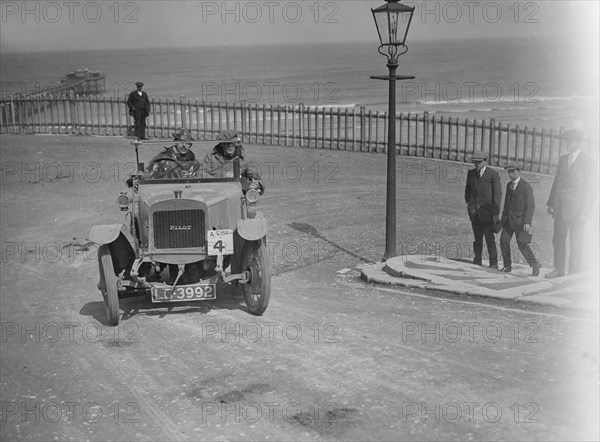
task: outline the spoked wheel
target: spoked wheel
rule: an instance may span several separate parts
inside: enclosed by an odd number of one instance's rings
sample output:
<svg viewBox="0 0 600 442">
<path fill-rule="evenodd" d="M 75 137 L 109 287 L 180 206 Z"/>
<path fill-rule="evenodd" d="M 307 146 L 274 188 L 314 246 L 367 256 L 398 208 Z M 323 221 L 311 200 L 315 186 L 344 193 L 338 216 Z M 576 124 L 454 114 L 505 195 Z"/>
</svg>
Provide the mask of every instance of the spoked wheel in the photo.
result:
<svg viewBox="0 0 600 442">
<path fill-rule="evenodd" d="M 102 245 L 98 251 L 100 278 L 99 290 L 101 290 L 104 299 L 109 325 L 116 326 L 119 322 L 119 305 L 117 285 L 117 278 L 114 270 L 112 258 L 109 250 L 108 245 Z"/>
<path fill-rule="evenodd" d="M 266 309 L 270 298 L 271 284 L 271 273 L 268 253 L 264 242 L 260 241 L 248 242 L 244 245 L 242 259 L 242 271 L 249 271 L 250 275 L 250 282 L 241 285 L 241 289 L 248 309 L 251 314 L 258 315 L 262 315 Z"/>
</svg>

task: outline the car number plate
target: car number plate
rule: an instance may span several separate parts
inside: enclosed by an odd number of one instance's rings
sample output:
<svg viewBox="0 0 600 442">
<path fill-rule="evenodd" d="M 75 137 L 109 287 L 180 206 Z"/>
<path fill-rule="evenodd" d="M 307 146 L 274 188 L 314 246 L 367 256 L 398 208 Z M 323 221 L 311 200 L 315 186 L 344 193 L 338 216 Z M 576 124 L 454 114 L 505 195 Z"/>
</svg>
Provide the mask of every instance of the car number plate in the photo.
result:
<svg viewBox="0 0 600 442">
<path fill-rule="evenodd" d="M 202 300 L 212 300 L 216 299 L 216 284 L 195 284 L 193 285 L 187 285 L 177 286 L 173 289 L 171 286 L 161 287 L 152 287 L 151 292 L 152 302 L 180 302 Z"/>
<path fill-rule="evenodd" d="M 222 230 L 207 230 L 207 251 L 209 256 L 214 256 L 220 253 L 224 255 L 230 255 L 234 253 L 233 240 L 233 230 L 229 229 Z"/>
</svg>

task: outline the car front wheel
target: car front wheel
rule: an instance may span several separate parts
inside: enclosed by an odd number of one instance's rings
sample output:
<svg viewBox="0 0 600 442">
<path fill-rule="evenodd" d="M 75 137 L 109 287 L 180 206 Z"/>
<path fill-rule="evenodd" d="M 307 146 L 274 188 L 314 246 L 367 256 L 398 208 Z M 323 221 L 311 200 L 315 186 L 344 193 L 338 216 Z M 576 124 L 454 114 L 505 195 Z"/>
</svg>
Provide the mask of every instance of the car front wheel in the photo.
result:
<svg viewBox="0 0 600 442">
<path fill-rule="evenodd" d="M 119 305 L 117 285 L 117 278 L 114 269 L 112 257 L 110 253 L 108 245 L 101 245 L 98 251 L 100 276 L 99 290 L 101 290 L 104 300 L 109 324 L 112 326 L 118 325 L 119 321 Z"/>
<path fill-rule="evenodd" d="M 242 262 L 242 270 L 250 272 L 250 282 L 241 285 L 241 290 L 249 312 L 254 315 L 262 315 L 266 309 L 269 303 L 271 287 L 271 273 L 268 253 L 265 245 L 263 241 L 252 241 L 245 244 L 243 249 Z"/>
</svg>

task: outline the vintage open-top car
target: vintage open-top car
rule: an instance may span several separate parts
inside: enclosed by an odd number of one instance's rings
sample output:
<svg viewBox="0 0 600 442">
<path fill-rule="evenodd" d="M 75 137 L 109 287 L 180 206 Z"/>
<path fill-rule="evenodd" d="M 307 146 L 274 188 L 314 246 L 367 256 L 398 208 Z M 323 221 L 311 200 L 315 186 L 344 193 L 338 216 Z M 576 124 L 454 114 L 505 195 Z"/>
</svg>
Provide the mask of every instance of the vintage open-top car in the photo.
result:
<svg viewBox="0 0 600 442">
<path fill-rule="evenodd" d="M 267 223 L 262 212 L 256 210 L 260 192 L 241 176 L 239 158 L 231 162 L 231 170 L 216 176 L 204 174 L 198 161 L 180 162 L 161 162 L 161 165 L 139 162 L 140 150 L 150 146 L 157 147 L 157 143 L 134 141 L 137 170 L 128 181 L 130 189 L 119 194 L 117 202 L 121 210 L 127 212 L 123 223 L 92 226 L 89 239 L 98 245 L 100 280 L 98 286 L 104 298 L 109 323 L 116 326 L 119 321 L 119 293 L 132 290 L 149 292 L 153 303 L 212 300 L 217 296 L 217 283 L 230 283 L 240 288 L 249 312 L 255 315 L 263 314 L 269 302 L 271 280 L 270 262 L 266 246 Z"/>
</svg>

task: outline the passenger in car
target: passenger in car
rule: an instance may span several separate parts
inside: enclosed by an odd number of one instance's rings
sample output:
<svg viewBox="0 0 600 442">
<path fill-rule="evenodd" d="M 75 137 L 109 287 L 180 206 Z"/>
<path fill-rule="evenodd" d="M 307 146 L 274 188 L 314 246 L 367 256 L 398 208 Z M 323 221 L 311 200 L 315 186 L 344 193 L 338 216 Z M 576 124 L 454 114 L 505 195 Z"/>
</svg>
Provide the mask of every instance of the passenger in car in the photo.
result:
<svg viewBox="0 0 600 442">
<path fill-rule="evenodd" d="M 262 195 L 265 189 L 259 172 L 256 168 L 244 163 L 245 155 L 244 148 L 241 143 L 241 137 L 238 132 L 232 129 L 221 131 L 217 137 L 218 144 L 213 149 L 204 156 L 201 165 L 202 176 L 210 176 L 222 178 L 234 178 L 234 161 L 239 159 L 241 174 L 241 182 L 244 192 L 250 189 L 255 189 Z"/>
</svg>

